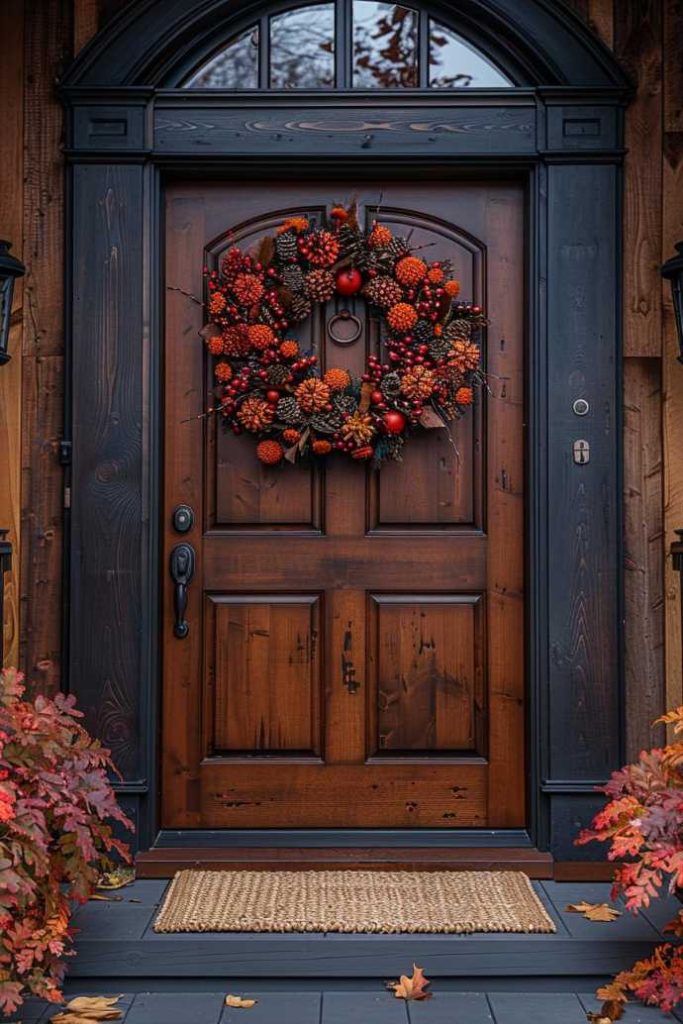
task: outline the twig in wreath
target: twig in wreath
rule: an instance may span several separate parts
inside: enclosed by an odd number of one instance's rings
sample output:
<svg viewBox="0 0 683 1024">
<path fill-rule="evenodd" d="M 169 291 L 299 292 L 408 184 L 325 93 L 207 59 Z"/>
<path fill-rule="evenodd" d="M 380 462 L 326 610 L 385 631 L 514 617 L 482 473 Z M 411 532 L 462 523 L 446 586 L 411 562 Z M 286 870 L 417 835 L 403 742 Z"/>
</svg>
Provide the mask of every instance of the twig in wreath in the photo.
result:
<svg viewBox="0 0 683 1024">
<path fill-rule="evenodd" d="M 171 286 L 167 286 L 167 290 L 175 291 L 180 293 L 186 296 L 199 305 L 205 306 L 205 303 L 194 295 L 194 294 L 178 286 Z"/>
</svg>

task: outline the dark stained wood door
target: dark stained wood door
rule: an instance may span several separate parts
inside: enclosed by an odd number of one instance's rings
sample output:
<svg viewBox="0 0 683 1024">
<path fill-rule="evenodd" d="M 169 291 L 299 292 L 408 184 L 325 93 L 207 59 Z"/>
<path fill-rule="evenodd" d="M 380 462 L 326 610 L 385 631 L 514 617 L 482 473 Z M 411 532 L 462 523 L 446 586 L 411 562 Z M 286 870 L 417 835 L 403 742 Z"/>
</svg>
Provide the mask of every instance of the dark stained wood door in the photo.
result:
<svg viewBox="0 0 683 1024">
<path fill-rule="evenodd" d="M 189 636 L 181 641 L 173 636 L 173 590 L 169 574 L 164 580 L 163 761 L 163 825 L 167 827 L 511 827 L 525 824 L 524 722 L 523 191 L 517 184 L 410 181 L 385 185 L 354 181 L 304 184 L 190 183 L 169 187 L 166 199 L 165 460 L 165 567 L 174 544 L 187 539 L 196 549 L 197 567 L 189 592 Z M 453 260 L 464 296 L 484 304 L 492 321 L 484 339 L 489 391 L 453 431 L 435 430 L 410 440 L 403 463 L 388 465 L 378 474 L 343 459 L 331 459 L 325 471 L 291 466 L 267 470 L 256 461 L 254 439 L 224 434 L 215 420 L 198 418 L 211 401 L 211 376 L 197 333 L 203 325 L 202 308 L 180 291 L 202 294 L 202 264 L 215 265 L 229 244 L 249 247 L 294 211 L 320 219 L 332 200 L 349 199 L 350 183 L 370 224 L 383 191 L 380 219 L 428 248 L 429 257 Z M 378 340 L 378 325 L 362 302 L 331 301 L 296 332 L 303 347 L 315 346 L 323 364 L 360 372 Z M 330 316 L 345 307 L 362 317 L 363 333 L 355 344 L 335 344 L 325 329 Z M 196 526 L 183 538 L 171 529 L 171 512 L 181 501 L 193 507 Z"/>
</svg>

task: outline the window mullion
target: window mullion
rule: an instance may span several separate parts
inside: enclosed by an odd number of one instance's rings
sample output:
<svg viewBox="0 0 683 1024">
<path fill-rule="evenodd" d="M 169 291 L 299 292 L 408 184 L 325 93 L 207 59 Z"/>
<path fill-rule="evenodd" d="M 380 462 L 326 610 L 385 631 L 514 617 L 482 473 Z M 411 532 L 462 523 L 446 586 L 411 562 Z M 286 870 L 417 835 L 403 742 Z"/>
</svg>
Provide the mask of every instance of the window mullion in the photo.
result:
<svg viewBox="0 0 683 1024">
<path fill-rule="evenodd" d="M 259 25 L 259 88 L 264 91 L 270 87 L 270 20 L 269 15 L 265 15 L 260 18 Z"/>
<path fill-rule="evenodd" d="M 430 21 L 428 13 L 422 9 L 419 12 L 418 35 L 418 79 L 417 83 L 420 88 L 428 88 L 430 83 L 430 75 L 429 60 L 430 48 L 429 44 L 430 32 Z"/>
<path fill-rule="evenodd" d="M 335 7 L 335 51 L 336 83 L 338 89 L 347 89 L 352 87 L 352 0 L 337 0 Z"/>
</svg>

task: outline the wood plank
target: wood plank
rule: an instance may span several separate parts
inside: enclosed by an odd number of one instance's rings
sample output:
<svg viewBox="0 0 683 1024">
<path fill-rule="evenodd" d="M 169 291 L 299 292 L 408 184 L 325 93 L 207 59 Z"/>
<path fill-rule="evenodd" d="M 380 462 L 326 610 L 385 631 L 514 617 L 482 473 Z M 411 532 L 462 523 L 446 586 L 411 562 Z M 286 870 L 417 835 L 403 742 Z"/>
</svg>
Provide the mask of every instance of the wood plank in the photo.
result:
<svg viewBox="0 0 683 1024">
<path fill-rule="evenodd" d="M 683 63 L 680 58 L 680 41 L 683 36 L 683 8 L 678 0 L 664 0 L 663 63 L 664 83 L 664 133 L 683 132 Z M 666 220 L 664 220 L 664 227 L 666 233 Z"/>
<path fill-rule="evenodd" d="M 0 368 L 0 482 L 0 527 L 10 530 L 7 538 L 13 547 L 12 571 L 4 577 L 4 618 L 0 625 L 4 638 L 4 665 L 18 665 L 20 629 L 20 572 L 21 558 L 20 541 L 21 491 L 20 487 L 22 392 L 23 281 L 19 280 L 15 286 L 9 341 L 10 363 Z M 13 4 L 0 4 L 0 34 L 6 53 L 13 56 L 0 62 L 0 136 L 3 140 L 2 187 L 0 191 L 0 226 L 2 237 L 11 242 L 13 255 L 21 260 L 23 249 L 23 60 L 24 0 L 18 0 Z"/>
<path fill-rule="evenodd" d="M 74 927 L 83 932 L 106 935 L 112 940 L 128 941 L 142 939 L 156 912 L 156 906 L 144 906 L 128 902 L 126 898 L 121 902 L 90 901 L 76 910 L 72 919 Z"/>
<path fill-rule="evenodd" d="M 651 358 L 627 358 L 624 362 L 624 456 L 625 624 L 624 631 L 626 697 L 628 712 L 626 719 L 626 755 L 629 760 L 636 759 L 640 750 L 659 744 L 662 737 L 653 734 L 652 721 L 664 711 L 663 512 L 662 504 L 663 466 L 662 462 L 661 385 L 661 360 Z"/>
<path fill-rule="evenodd" d="M 554 870 L 550 854 L 530 849 L 500 848 L 418 848 L 346 847 L 331 849 L 309 848 L 205 848 L 163 848 L 140 852 L 136 860 L 138 879 L 171 878 L 177 870 L 199 865 L 208 870 L 230 870 L 245 869 L 312 870 L 336 867 L 347 869 L 371 867 L 376 870 L 522 870 L 531 878 L 551 878 Z"/>
<path fill-rule="evenodd" d="M 488 999 L 484 993 L 454 992 L 442 992 L 437 989 L 431 1000 L 426 1002 L 410 1002 L 407 1006 L 410 1024 L 494 1024 Z"/>
<path fill-rule="evenodd" d="M 225 996 L 225 992 L 193 992 L 191 993 L 140 993 L 136 995 L 125 1019 L 125 1024 L 217 1024 L 220 1018 Z"/>
<path fill-rule="evenodd" d="M 59 686 L 61 667 L 62 600 L 61 593 L 63 527 L 63 472 L 58 461 L 58 440 L 63 431 L 62 394 L 64 231 L 64 163 L 57 157 L 62 142 L 63 114 L 53 83 L 71 58 L 72 46 L 71 10 L 59 0 L 26 0 L 24 60 L 27 71 L 24 90 L 25 161 L 24 174 L 24 259 L 27 269 L 24 287 L 24 382 L 22 442 L 22 467 L 21 666 L 41 688 L 53 690 Z"/>
<path fill-rule="evenodd" d="M 73 50 L 75 57 L 97 32 L 98 28 L 98 10 L 99 4 L 98 0 L 73 0 L 74 36 Z"/>
<path fill-rule="evenodd" d="M 236 992 L 231 988 L 232 993 L 247 998 L 257 998 L 257 1005 L 250 1009 L 248 1017 L 248 1024 L 290 1024 L 320 1024 L 322 993 L 314 991 L 290 992 L 262 992 L 258 990 L 240 990 Z M 244 1010 L 225 1007 L 219 1024 L 243 1024 Z"/>
<path fill-rule="evenodd" d="M 627 356 L 658 356 L 661 352 L 660 258 L 662 234 L 662 185 L 660 161 L 652 155 L 658 154 L 662 144 L 662 5 L 660 0 L 634 0 L 621 6 L 615 22 L 615 53 L 638 86 L 636 95 L 628 110 L 625 141 L 627 152 L 625 160 L 624 223 L 624 279 L 627 283 L 624 310 L 624 351 Z"/>
<path fill-rule="evenodd" d="M 321 1024 L 347 1024 L 351 1021 L 363 1021 L 369 1024 L 407 1024 L 408 1019 L 405 1001 L 398 1000 L 390 993 L 377 994 L 368 992 L 324 992 L 322 1000 Z"/>
<path fill-rule="evenodd" d="M 636 916 L 625 911 L 621 902 L 610 901 L 610 886 L 603 883 L 568 883 L 543 882 L 541 886 L 550 899 L 556 915 L 566 928 L 570 936 L 581 941 L 590 940 L 598 942 L 615 943 L 626 941 L 645 941 L 655 942 L 658 937 L 658 932 L 643 915 Z M 581 914 L 566 911 L 566 906 L 584 901 L 595 903 L 605 902 L 622 910 L 621 916 L 610 923 L 589 921 Z"/>
<path fill-rule="evenodd" d="M 585 1019 L 582 1006 L 577 996 L 572 993 L 543 993 L 515 992 L 513 993 L 492 993 L 488 996 L 495 1024 L 547 1024 L 551 1021 L 555 1024 L 578 1024 Z"/>
</svg>

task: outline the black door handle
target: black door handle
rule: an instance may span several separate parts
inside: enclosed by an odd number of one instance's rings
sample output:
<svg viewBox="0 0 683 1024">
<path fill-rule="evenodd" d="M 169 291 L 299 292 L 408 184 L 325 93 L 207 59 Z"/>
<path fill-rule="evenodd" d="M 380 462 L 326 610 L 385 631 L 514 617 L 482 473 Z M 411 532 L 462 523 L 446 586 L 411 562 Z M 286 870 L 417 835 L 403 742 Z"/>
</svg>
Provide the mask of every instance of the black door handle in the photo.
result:
<svg viewBox="0 0 683 1024">
<path fill-rule="evenodd" d="M 195 561 L 195 553 L 193 547 L 186 543 L 180 543 L 172 549 L 170 557 L 170 572 L 174 585 L 174 608 L 175 618 L 173 630 L 175 636 L 180 639 L 187 637 L 189 630 L 189 625 L 185 619 L 188 600 L 187 589 L 194 575 Z"/>
</svg>

